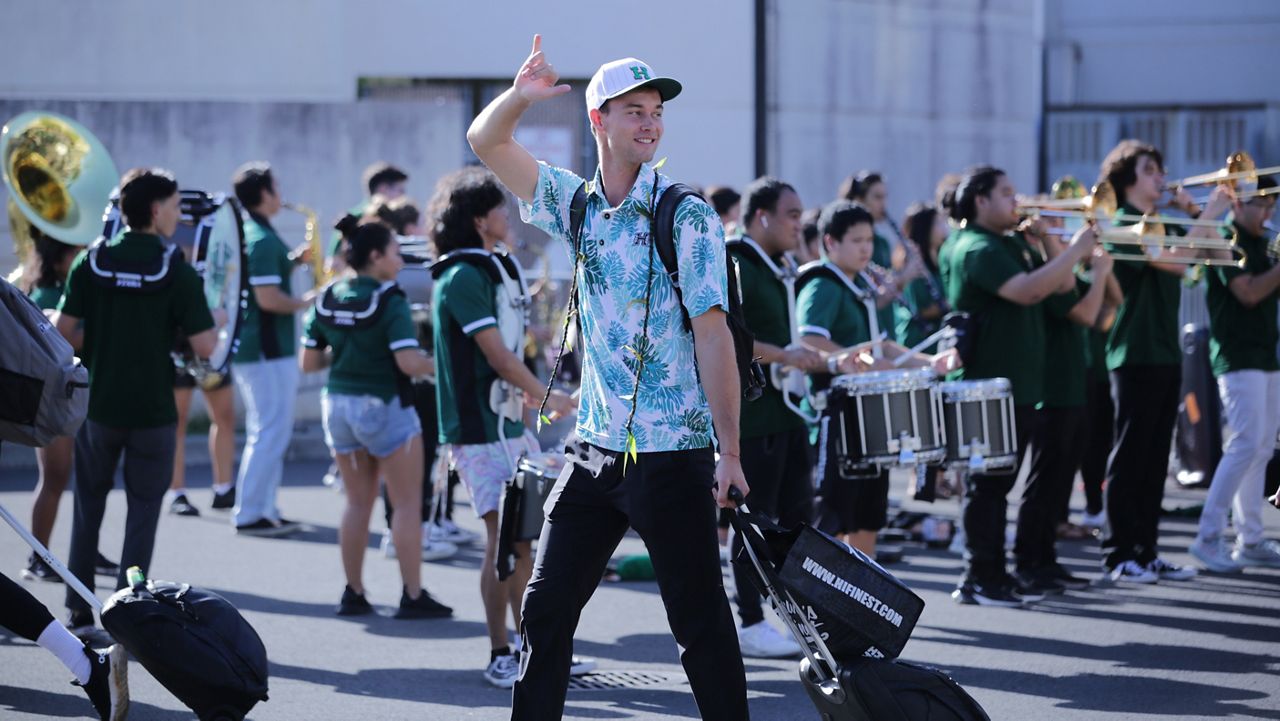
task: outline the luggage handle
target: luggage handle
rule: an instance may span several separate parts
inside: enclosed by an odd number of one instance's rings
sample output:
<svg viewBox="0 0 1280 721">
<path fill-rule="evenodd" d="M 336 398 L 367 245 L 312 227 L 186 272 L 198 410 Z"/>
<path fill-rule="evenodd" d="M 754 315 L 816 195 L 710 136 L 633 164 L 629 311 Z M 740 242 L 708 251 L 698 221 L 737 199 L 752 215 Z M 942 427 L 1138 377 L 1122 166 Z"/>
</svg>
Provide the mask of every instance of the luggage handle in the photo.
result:
<svg viewBox="0 0 1280 721">
<path fill-rule="evenodd" d="M 819 689 L 837 703 L 843 703 L 845 694 L 838 677 L 838 664 L 811 621 L 800 612 L 800 607 L 788 590 L 779 583 L 768 551 L 759 535 L 750 525 L 763 519 L 765 527 L 780 528 L 769 520 L 751 513 L 745 504 L 745 499 L 739 489 L 731 486 L 727 494 L 736 507 L 729 517 L 735 531 L 743 536 L 743 546 L 756 569 L 780 616 L 795 638 L 800 641 Z"/>
<path fill-rule="evenodd" d="M 94 610 L 100 613 L 104 604 L 56 557 L 25 528 L 4 506 L 0 504 L 0 515 L 33 550 L 39 558 L 52 568 L 64 581 L 73 590 Z"/>
</svg>

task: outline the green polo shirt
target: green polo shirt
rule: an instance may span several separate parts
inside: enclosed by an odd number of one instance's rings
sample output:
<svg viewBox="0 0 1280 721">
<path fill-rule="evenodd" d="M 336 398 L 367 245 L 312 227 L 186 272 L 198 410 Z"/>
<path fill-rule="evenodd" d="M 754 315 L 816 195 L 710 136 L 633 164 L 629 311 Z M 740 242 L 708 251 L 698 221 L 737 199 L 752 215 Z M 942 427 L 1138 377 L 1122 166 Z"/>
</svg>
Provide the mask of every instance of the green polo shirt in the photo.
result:
<svg viewBox="0 0 1280 721">
<path fill-rule="evenodd" d="M 999 235 L 971 223 L 967 228 L 961 229 L 948 243 L 954 245 L 946 257 L 947 265 L 943 275 L 949 301 L 953 308 L 970 314 L 970 332 L 974 334 L 972 359 L 951 377 L 959 379 L 1007 378 L 1012 382 L 1015 405 L 1033 405 L 1044 401 L 1045 353 L 1044 311 L 1039 305 L 1025 306 L 1007 301 L 998 295 L 999 288 L 1018 274 L 1032 271 L 1043 263 L 1038 253 L 1031 248 L 1020 234 Z"/>
<path fill-rule="evenodd" d="M 260 308 L 253 293 L 249 292 L 241 318 L 240 339 L 234 362 L 245 363 L 295 356 L 295 337 L 293 314 L 278 314 L 265 311 Z M 276 286 L 286 294 L 291 294 L 291 275 L 295 265 L 289 257 L 289 250 L 266 218 L 248 215 L 243 224 L 247 251 L 250 288 Z"/>
<path fill-rule="evenodd" d="M 437 406 L 440 423 L 439 442 L 450 444 L 472 444 L 497 442 L 497 416 L 490 406 L 490 388 L 499 378 L 473 338 L 478 332 L 497 326 L 496 285 L 486 272 L 466 262 L 460 262 L 446 270 L 434 284 L 432 309 L 437 370 Z M 523 433 L 523 423 L 507 421 L 504 428 L 505 438 L 516 438 Z"/>
<path fill-rule="evenodd" d="M 895 304 L 897 337 L 904 346 L 911 348 L 941 328 L 941 317 L 926 320 L 917 315 L 920 310 L 939 305 L 942 298 L 934 298 L 934 292 L 944 295 L 941 279 L 938 274 L 925 268 L 926 276 L 913 280 L 903 292 L 908 304 Z M 935 353 L 936 343 L 924 349 L 925 353 Z"/>
<path fill-rule="evenodd" d="M 1066 316 L 1078 304 L 1091 287 L 1087 281 L 1077 278 L 1075 287 L 1070 292 L 1052 295 L 1044 302 L 1045 318 L 1045 378 L 1043 408 L 1082 407 L 1086 401 L 1086 380 L 1088 376 L 1089 353 L 1088 349 L 1090 330 L 1076 323 Z"/>
<path fill-rule="evenodd" d="M 84 320 L 84 341 L 80 356 L 89 371 L 90 389 L 88 418 L 103 425 L 118 428 L 151 428 L 176 423 L 177 415 L 173 397 L 174 366 L 170 353 L 179 330 L 189 336 L 211 329 L 214 325 L 199 276 L 193 268 L 180 260 L 170 269 L 174 279 L 164 288 L 147 294 L 101 287 L 95 280 L 85 252 L 73 262 L 59 310 L 66 315 Z M 122 262 L 153 263 L 165 251 L 161 238 L 156 235 L 125 231 L 105 245 L 114 258 Z"/>
<path fill-rule="evenodd" d="M 897 312 L 895 308 L 899 305 L 896 301 L 876 309 L 877 319 L 881 332 L 885 334 L 886 340 L 897 340 Z M 876 233 L 873 237 L 873 247 L 872 262 L 881 267 L 887 272 L 892 269 L 892 253 L 890 241 Z"/>
<path fill-rule="evenodd" d="M 34 287 L 29 295 L 32 301 L 42 310 L 56 310 L 63 296 L 64 290 L 63 284 L 59 283 L 53 286 L 41 287 Z"/>
<path fill-rule="evenodd" d="M 743 296 L 742 309 L 747 325 L 757 340 L 782 347 L 791 343 L 791 329 L 788 317 L 788 303 L 786 287 L 765 260 L 753 249 L 734 244 L 730 246 L 729 253 L 738 263 L 738 275 Z M 767 382 L 760 398 L 750 403 L 741 403 L 740 435 L 744 440 L 793 430 L 805 426 L 804 420 L 787 408 L 781 392 Z M 771 260 L 776 264 L 782 261 L 780 256 Z"/>
<path fill-rule="evenodd" d="M 1276 349 L 1280 334 L 1277 328 L 1277 294 L 1273 293 L 1250 309 L 1241 304 L 1229 287 L 1231 281 L 1245 274 L 1258 275 L 1271 270 L 1272 264 L 1267 254 L 1267 239 L 1249 233 L 1236 225 L 1238 247 L 1246 254 L 1245 267 L 1219 266 L 1209 268 L 1207 288 L 1207 303 L 1210 320 L 1210 358 L 1215 376 L 1234 371 L 1245 370 L 1280 371 Z"/>
<path fill-rule="evenodd" d="M 332 359 L 325 388 L 330 393 L 348 395 L 372 395 L 389 402 L 397 396 L 397 370 L 394 355 L 397 350 L 420 347 L 408 302 L 402 294 L 393 294 L 383 300 L 383 309 L 373 324 L 360 328 L 338 327 L 319 321 L 314 305 L 305 316 L 303 342 L 307 347 L 317 349 L 332 348 Z M 380 289 L 389 290 L 395 283 L 382 283 L 372 277 L 361 275 L 336 281 L 333 287 L 334 299 L 342 303 L 355 303 L 359 307 L 367 307 L 374 292 Z"/>
<path fill-rule="evenodd" d="M 1113 272 L 1124 295 L 1107 342 L 1107 369 L 1112 370 L 1135 365 L 1180 365 L 1182 356 L 1179 342 L 1178 317 L 1181 296 L 1179 276 L 1158 269 L 1146 262 L 1116 262 Z M 1107 250 L 1118 253 L 1134 253 L 1135 246 L 1109 245 Z M 1117 212 L 1130 215 L 1142 215 L 1140 210 L 1123 204 Z M 1131 225 L 1133 221 L 1116 221 L 1117 226 Z M 1176 226 L 1167 226 L 1167 232 L 1176 233 Z"/>
<path fill-rule="evenodd" d="M 840 347 L 845 348 L 872 340 L 867 307 L 843 282 L 822 275 L 808 281 L 798 293 L 796 311 L 798 328 L 800 335 L 819 335 L 827 338 Z"/>
</svg>

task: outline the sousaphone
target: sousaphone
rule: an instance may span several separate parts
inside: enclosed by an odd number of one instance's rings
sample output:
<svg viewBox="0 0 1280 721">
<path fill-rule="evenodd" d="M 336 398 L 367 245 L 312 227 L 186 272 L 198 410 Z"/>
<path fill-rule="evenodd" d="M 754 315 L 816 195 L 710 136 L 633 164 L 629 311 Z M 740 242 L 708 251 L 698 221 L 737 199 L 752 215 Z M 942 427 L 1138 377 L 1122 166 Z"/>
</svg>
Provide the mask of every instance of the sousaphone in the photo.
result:
<svg viewBox="0 0 1280 721">
<path fill-rule="evenodd" d="M 98 237 L 105 205 L 120 176 L 108 152 L 94 135 L 74 120 L 50 112 L 25 112 L 8 121 L 0 132 L 0 173 L 9 192 L 7 208 L 10 227 L 20 266 L 9 278 L 16 283 L 25 271 L 32 254 L 32 227 L 61 242 L 76 246 L 87 246 Z"/>
</svg>

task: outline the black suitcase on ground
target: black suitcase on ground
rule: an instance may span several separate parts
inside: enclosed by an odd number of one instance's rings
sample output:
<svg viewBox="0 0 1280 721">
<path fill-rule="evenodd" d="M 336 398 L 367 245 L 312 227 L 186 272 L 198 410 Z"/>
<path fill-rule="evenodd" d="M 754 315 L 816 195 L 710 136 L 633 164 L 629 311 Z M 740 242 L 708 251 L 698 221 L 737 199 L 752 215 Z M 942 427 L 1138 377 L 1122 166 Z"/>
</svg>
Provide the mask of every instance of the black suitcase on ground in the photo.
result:
<svg viewBox="0 0 1280 721">
<path fill-rule="evenodd" d="M 1183 487 L 1208 488 L 1222 455 L 1222 416 L 1221 403 L 1216 380 L 1212 372 L 1209 355 L 1209 328 L 1189 324 L 1183 327 L 1181 340 L 1183 352 L 1181 394 L 1175 434 L 1178 463 L 1177 479 Z"/>
<path fill-rule="evenodd" d="M 729 516 L 736 532 L 744 539 L 743 555 L 755 569 L 755 580 L 770 599 L 806 656 L 800 663 L 800 678 L 823 721 L 991 721 L 979 704 L 943 671 L 905 662 L 868 658 L 838 659 L 833 656 L 813 621 L 782 583 L 773 564 L 774 551 L 752 524 L 759 519 L 751 518 L 735 488 L 729 492 L 740 508 Z"/>
<path fill-rule="evenodd" d="M 184 584 L 162 581 L 148 581 L 135 587 L 119 590 L 107 601 L 100 615 L 104 628 L 167 689 L 205 721 L 241 720 L 259 701 L 267 700 L 268 663 L 265 648 L 259 636 L 230 603 L 217 594 Z"/>
</svg>

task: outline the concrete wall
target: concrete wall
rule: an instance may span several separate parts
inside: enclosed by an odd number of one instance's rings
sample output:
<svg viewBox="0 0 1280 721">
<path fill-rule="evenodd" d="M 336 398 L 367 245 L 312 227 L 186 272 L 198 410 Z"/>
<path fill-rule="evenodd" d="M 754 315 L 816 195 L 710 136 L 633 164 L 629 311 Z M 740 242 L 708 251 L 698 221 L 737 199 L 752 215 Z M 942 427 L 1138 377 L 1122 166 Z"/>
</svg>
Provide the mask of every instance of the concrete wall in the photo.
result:
<svg viewBox="0 0 1280 721">
<path fill-rule="evenodd" d="M 1039 73 L 1037 37 L 1039 2 L 1008 0 L 819 0 L 801 3 L 773 3 L 774 71 L 772 98 L 771 170 L 796 184 L 808 206 L 832 200 L 841 179 L 864 167 L 884 172 L 890 192 L 890 212 L 898 218 L 909 201 L 931 199 L 939 176 L 981 161 L 1005 168 L 1020 188 L 1035 180 Z"/>
</svg>

